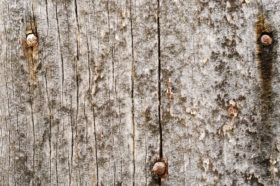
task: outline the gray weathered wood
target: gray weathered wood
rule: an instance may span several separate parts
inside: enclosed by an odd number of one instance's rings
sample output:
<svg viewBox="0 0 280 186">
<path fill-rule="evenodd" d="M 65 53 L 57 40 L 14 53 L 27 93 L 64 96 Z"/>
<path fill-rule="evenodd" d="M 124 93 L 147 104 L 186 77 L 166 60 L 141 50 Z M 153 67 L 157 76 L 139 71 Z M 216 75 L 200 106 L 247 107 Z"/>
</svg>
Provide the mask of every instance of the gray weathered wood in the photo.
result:
<svg viewBox="0 0 280 186">
<path fill-rule="evenodd" d="M 142 0 L 0 0 L 0 103 L 0 185 L 183 185 L 279 185 L 279 118 L 279 64 L 277 59 L 279 30 L 280 3 L 276 0 L 190 0 L 156 1 Z M 269 115 L 262 113 L 264 109 L 262 97 L 262 79 L 258 68 L 256 24 L 259 15 L 263 15 L 273 35 L 273 62 L 271 108 Z M 168 177 L 160 182 L 151 172 L 154 161 L 161 156 L 168 158 Z M 35 23 L 39 41 L 38 47 L 28 48 L 24 45 L 28 25 Z M 230 111 L 235 111 L 237 115 L 230 115 Z"/>
<path fill-rule="evenodd" d="M 165 87 L 162 92 L 163 96 L 163 152 L 169 159 L 169 177 L 164 185 L 214 185 L 247 185 L 263 183 L 267 185 L 280 183 L 276 175 L 275 182 L 271 181 L 272 173 L 270 173 L 271 165 L 269 156 L 262 163 L 257 158 L 261 156 L 258 138 L 261 132 L 257 126 L 266 124 L 260 122 L 260 105 L 259 74 L 257 69 L 256 50 L 256 41 L 255 26 L 260 8 L 276 30 L 279 24 L 275 19 L 279 2 L 264 1 L 260 2 L 254 1 L 199 1 L 176 1 L 172 2 L 162 1 L 161 12 L 162 48 L 162 83 Z M 270 132 L 274 134 L 272 144 L 278 139 L 278 128 L 277 124 L 279 119 L 278 106 L 275 105 L 274 111 L 271 115 L 273 128 Z M 273 88 L 274 92 L 274 102 L 278 102 L 277 98 L 279 87 L 276 83 L 279 78 L 278 71 L 279 65 L 276 59 Z M 230 100 L 234 100 L 241 108 L 237 110 L 237 116 L 232 118 L 228 112 Z M 280 155 L 273 150 L 274 146 L 270 145 L 270 154 L 276 153 L 276 160 Z M 167 92 L 170 87 L 174 95 L 172 100 Z M 274 37 L 278 39 L 277 29 Z"/>
</svg>

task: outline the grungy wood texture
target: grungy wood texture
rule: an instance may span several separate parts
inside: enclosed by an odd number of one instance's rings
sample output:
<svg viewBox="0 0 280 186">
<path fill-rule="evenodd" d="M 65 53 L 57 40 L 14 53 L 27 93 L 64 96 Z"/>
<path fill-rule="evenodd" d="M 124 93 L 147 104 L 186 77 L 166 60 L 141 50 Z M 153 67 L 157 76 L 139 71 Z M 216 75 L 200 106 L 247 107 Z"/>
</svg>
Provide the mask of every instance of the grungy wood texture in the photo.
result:
<svg viewBox="0 0 280 186">
<path fill-rule="evenodd" d="M 147 0 L 0 0 L 0 7 L 0 103 L 0 185 L 94 185 L 98 186 L 117 185 L 255 185 L 280 185 L 280 142 L 279 65 L 277 55 L 279 51 L 278 43 L 280 24 L 280 2 L 276 0 L 172 0 L 168 1 L 160 0 L 151 1 Z M 271 74 L 271 89 L 269 114 L 263 114 L 264 103 L 262 96 L 262 77 L 259 71 L 264 69 L 258 59 L 256 24 L 262 14 L 273 36 L 273 68 Z M 26 26 L 35 22 L 39 42 L 37 48 L 28 49 L 33 55 L 27 56 L 26 49 L 23 44 L 26 37 Z M 168 157 L 168 177 L 164 180 L 160 180 L 151 173 L 153 163 L 159 157 Z"/>
</svg>

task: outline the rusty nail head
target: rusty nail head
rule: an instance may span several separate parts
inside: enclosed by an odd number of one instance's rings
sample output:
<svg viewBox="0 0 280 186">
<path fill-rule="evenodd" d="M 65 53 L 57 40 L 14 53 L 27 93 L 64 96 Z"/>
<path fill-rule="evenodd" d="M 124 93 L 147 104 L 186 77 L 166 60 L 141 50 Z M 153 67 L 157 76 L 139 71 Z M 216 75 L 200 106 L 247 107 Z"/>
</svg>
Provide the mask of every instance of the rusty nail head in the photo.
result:
<svg viewBox="0 0 280 186">
<path fill-rule="evenodd" d="M 165 178 L 168 176 L 168 163 L 167 158 L 158 158 L 154 164 L 153 167 L 152 171 L 154 175 L 159 176 L 159 177 L 164 179 Z"/>
<path fill-rule="evenodd" d="M 28 34 L 27 37 L 26 42 L 29 47 L 33 47 L 37 45 L 37 37 L 33 34 Z"/>
<path fill-rule="evenodd" d="M 264 46 L 268 46 L 272 44 L 272 39 L 269 35 L 265 34 L 261 36 L 261 42 Z"/>
<path fill-rule="evenodd" d="M 153 167 L 152 172 L 153 170 L 154 174 L 160 176 L 164 174 L 165 172 L 165 164 L 162 162 L 156 162 Z"/>
</svg>

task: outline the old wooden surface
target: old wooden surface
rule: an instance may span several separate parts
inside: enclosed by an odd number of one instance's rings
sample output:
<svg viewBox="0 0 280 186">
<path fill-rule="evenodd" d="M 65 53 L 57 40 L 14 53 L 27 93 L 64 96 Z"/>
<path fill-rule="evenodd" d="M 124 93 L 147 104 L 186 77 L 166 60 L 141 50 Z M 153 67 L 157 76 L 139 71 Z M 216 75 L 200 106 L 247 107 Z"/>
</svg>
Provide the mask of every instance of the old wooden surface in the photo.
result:
<svg viewBox="0 0 280 186">
<path fill-rule="evenodd" d="M 0 88 L 0 185 L 183 185 L 279 185 L 279 153 L 280 149 L 279 126 L 279 94 L 280 90 L 279 77 L 278 48 L 280 4 L 277 0 L 187 0 L 158 1 L 138 0 L 0 0 L 0 7 Z M 256 24 L 261 14 L 264 18 L 273 36 L 272 64 L 271 81 L 263 80 L 259 69 L 262 69 L 258 60 Z M 157 157 L 168 157 L 168 178 L 160 182 L 151 172 L 153 164 Z M 26 36 L 27 25 L 35 23 L 39 41 L 38 48 L 26 48 L 23 43 Z M 268 115 L 263 113 L 267 100 L 263 98 L 263 87 L 270 87 Z M 262 82 L 271 82 L 271 86 L 263 86 Z"/>
</svg>

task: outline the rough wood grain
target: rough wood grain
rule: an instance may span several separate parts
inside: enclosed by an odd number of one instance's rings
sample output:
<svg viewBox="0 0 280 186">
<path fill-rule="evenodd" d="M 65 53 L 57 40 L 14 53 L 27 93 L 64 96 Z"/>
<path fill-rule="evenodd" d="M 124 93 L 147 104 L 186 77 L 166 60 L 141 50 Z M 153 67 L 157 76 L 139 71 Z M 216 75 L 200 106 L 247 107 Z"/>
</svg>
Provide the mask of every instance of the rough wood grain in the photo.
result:
<svg viewBox="0 0 280 186">
<path fill-rule="evenodd" d="M 172 2 L 162 1 L 161 12 L 162 48 L 162 61 L 163 107 L 163 152 L 169 159 L 169 178 L 162 185 L 171 185 L 175 183 L 179 185 L 239 185 L 278 184 L 278 178 L 272 179 L 275 175 L 272 164 L 278 165 L 276 160 L 279 156 L 274 147 L 278 129 L 274 119 L 279 118 L 276 109 L 270 114 L 271 119 L 270 126 L 258 127 L 265 125 L 260 118 L 261 113 L 260 100 L 260 79 L 256 58 L 256 52 L 255 25 L 257 21 L 257 16 L 261 11 L 272 25 L 278 24 L 273 19 L 272 12 L 276 13 L 269 3 L 250 1 L 204 1 L 176 1 Z M 260 128 L 271 128 L 265 131 L 267 136 L 273 136 L 271 141 L 262 142 L 258 140 L 263 132 Z M 276 60 L 274 78 L 278 79 L 278 61 Z M 270 152 L 260 152 L 260 146 L 266 144 L 265 149 Z M 280 6 L 275 0 L 274 7 Z M 275 162 L 271 162 L 272 155 Z M 273 89 L 279 89 L 274 85 Z M 277 95 L 275 91 L 273 97 Z"/>
<path fill-rule="evenodd" d="M 157 46 L 158 42 L 157 37 L 157 2 L 145 0 L 146 1 L 132 1 L 131 18 L 132 16 L 132 31 L 133 37 L 134 75 L 134 115 L 135 137 L 135 185 L 154 185 L 157 183 L 153 178 L 151 172 L 154 160 L 159 156 L 160 134 L 159 128 L 158 97 L 158 53 Z"/>
<path fill-rule="evenodd" d="M 0 185 L 182 185 L 279 185 L 279 153 L 280 149 L 279 126 L 280 113 L 279 94 L 280 90 L 279 79 L 278 47 L 279 11 L 280 3 L 276 0 L 230 0 L 226 1 L 212 0 L 176 0 L 172 1 L 154 0 L 0 0 L 0 39 Z M 257 55 L 259 32 L 255 29 L 259 14 L 263 16 L 273 34 L 272 70 L 269 88 L 269 114 L 262 114 L 265 103 L 262 98 L 263 78 Z M 154 161 L 160 156 L 168 158 L 169 174 L 165 180 L 160 181 L 151 172 Z M 26 37 L 27 24 L 35 22 L 39 44 L 37 48 L 27 48 L 21 43 Z"/>
</svg>

